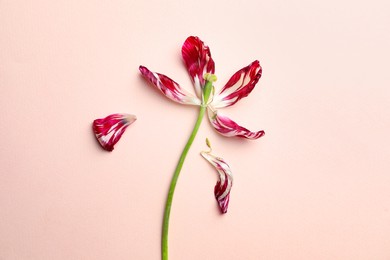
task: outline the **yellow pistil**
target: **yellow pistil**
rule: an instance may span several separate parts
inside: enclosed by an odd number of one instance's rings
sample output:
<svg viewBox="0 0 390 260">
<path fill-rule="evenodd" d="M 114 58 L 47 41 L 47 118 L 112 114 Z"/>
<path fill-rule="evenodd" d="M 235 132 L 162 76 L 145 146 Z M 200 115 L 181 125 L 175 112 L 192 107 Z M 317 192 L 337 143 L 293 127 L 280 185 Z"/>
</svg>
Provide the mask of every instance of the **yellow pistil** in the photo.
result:
<svg viewBox="0 0 390 260">
<path fill-rule="evenodd" d="M 216 82 L 217 80 L 217 76 L 215 74 L 207 73 L 205 74 L 204 74 L 203 78 L 207 81 L 212 82 Z"/>
</svg>

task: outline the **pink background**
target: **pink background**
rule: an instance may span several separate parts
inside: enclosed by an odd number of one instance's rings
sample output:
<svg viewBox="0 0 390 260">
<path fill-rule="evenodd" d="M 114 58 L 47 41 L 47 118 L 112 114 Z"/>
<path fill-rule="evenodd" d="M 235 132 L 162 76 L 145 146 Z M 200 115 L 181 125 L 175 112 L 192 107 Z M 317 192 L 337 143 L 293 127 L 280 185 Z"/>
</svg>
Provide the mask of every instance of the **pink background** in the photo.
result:
<svg viewBox="0 0 390 260">
<path fill-rule="evenodd" d="M 142 64 L 170 76 L 191 91 L 191 84 L 181 59 L 180 48 L 187 36 L 196 34 L 209 45 L 216 64 L 217 86 L 221 87 L 235 71 L 258 58 L 263 66 L 263 77 L 251 95 L 223 112 L 252 130 L 264 129 L 267 135 L 256 142 L 221 137 L 204 121 L 183 169 L 173 204 L 170 234 L 170 260 L 224 259 L 228 260 L 289 259 L 361 259 L 390 260 L 390 75 L 389 70 L 390 50 L 390 5 L 387 0 L 357 1 L 348 0 L 312 1 L 206 1 L 122 1 L 38 0 L 34 1 L 0 0 L 0 260 L 33 259 L 160 259 L 160 230 L 164 203 L 171 175 L 197 115 L 197 108 L 174 104 L 148 85 L 139 75 L 138 66 Z M 232 168 L 235 178 L 228 215 L 220 215 L 212 193 L 218 175 L 198 153 L 206 148 L 203 140 L 210 138 L 216 154 L 225 158 Z M 100 149 L 91 131 L 92 120 L 117 112 L 135 113 L 139 118 L 127 131 L 111 154 Z"/>
</svg>

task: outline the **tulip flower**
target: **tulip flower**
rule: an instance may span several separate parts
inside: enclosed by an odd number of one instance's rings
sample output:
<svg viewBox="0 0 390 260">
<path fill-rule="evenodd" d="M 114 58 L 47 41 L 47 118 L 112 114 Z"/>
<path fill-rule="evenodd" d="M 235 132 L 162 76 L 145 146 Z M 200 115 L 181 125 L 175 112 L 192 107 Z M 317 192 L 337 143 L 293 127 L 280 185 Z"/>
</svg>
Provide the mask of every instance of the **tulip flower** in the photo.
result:
<svg viewBox="0 0 390 260">
<path fill-rule="evenodd" d="M 233 105 L 241 99 L 249 95 L 259 80 L 262 74 L 262 68 L 257 60 L 236 72 L 218 93 L 214 95 L 215 90 L 212 84 L 216 80 L 216 76 L 213 74 L 215 70 L 215 65 L 208 47 L 197 37 L 191 36 L 185 42 L 182 49 L 182 55 L 194 85 L 196 96 L 192 94 L 182 87 L 172 79 L 162 74 L 153 72 L 144 66 L 140 66 L 140 70 L 143 76 L 162 92 L 165 96 L 178 103 L 190 105 L 207 106 L 209 120 L 216 131 L 225 136 L 230 137 L 235 136 L 250 139 L 257 139 L 264 135 L 264 130 L 253 132 L 239 125 L 229 118 L 219 113 L 218 109 Z M 206 83 L 210 84 L 209 97 L 205 101 L 205 95 Z"/>
<path fill-rule="evenodd" d="M 114 145 L 119 141 L 123 133 L 125 132 L 126 128 L 136 120 L 136 116 L 128 114 L 113 114 L 101 119 L 97 119 L 93 121 L 93 130 L 96 137 L 100 144 L 105 150 L 110 151 L 114 150 Z"/>
<path fill-rule="evenodd" d="M 250 139 L 257 139 L 264 135 L 263 130 L 253 132 L 220 113 L 219 109 L 233 105 L 241 99 L 249 95 L 261 77 L 262 71 L 259 61 L 256 60 L 247 66 L 236 72 L 218 92 L 215 91 L 214 83 L 217 79 L 215 72 L 215 64 L 212 58 L 209 47 L 197 37 L 191 36 L 187 38 L 182 47 L 182 56 L 194 87 L 195 95 L 191 93 L 169 77 L 159 73 L 153 72 L 144 66 L 139 67 L 141 73 L 145 78 L 168 98 L 181 104 L 199 106 L 199 114 L 192 132 L 182 153 L 172 178 L 166 202 L 163 222 L 162 239 L 162 260 L 168 260 L 168 232 L 170 213 L 174 192 L 179 175 L 188 152 L 194 140 L 206 111 L 211 124 L 218 133 L 228 137 L 233 137 L 233 136 Z"/>
<path fill-rule="evenodd" d="M 222 158 L 214 156 L 215 155 L 211 154 L 211 147 L 208 139 L 206 139 L 206 143 L 210 149 L 210 151 L 205 152 L 204 150 L 201 154 L 211 165 L 215 167 L 219 175 L 219 179 L 216 184 L 214 190 L 215 197 L 218 203 L 221 213 L 226 213 L 228 208 L 230 197 L 230 193 L 232 186 L 233 182 L 233 178 L 231 170 L 228 164 Z"/>
</svg>

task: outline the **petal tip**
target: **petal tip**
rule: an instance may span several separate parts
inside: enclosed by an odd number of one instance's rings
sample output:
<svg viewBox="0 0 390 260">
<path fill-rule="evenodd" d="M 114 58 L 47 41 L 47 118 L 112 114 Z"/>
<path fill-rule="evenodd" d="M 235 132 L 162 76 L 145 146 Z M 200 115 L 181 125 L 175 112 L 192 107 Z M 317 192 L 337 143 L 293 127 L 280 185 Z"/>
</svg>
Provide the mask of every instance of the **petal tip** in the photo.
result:
<svg viewBox="0 0 390 260">
<path fill-rule="evenodd" d="M 230 197 L 230 193 L 223 199 L 218 201 L 218 204 L 220 209 L 220 213 L 222 214 L 226 214 L 228 210 L 229 201 Z"/>
<path fill-rule="evenodd" d="M 261 131 L 253 132 L 251 133 L 253 134 L 248 133 L 248 134 L 238 136 L 238 137 L 245 138 L 251 140 L 255 140 L 260 138 L 264 136 L 265 135 L 265 131 L 263 130 L 259 130 Z M 249 129 L 248 131 L 250 132 Z"/>
<path fill-rule="evenodd" d="M 139 65 L 139 69 L 141 73 L 141 74 L 145 76 L 145 74 L 149 71 L 146 67 L 141 65 L 140 67 Z"/>
</svg>

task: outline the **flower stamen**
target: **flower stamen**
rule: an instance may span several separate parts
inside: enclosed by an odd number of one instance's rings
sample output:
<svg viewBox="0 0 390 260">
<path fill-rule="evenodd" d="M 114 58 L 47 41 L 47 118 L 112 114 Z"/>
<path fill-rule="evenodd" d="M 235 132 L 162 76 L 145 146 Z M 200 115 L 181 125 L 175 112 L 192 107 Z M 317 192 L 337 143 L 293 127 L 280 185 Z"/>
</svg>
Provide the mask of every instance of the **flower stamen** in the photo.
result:
<svg viewBox="0 0 390 260">
<path fill-rule="evenodd" d="M 208 138 L 207 137 L 205 141 L 206 143 L 206 144 L 209 149 L 209 151 L 201 151 L 208 154 L 209 154 L 213 151 L 212 150 L 211 144 Z"/>
</svg>

